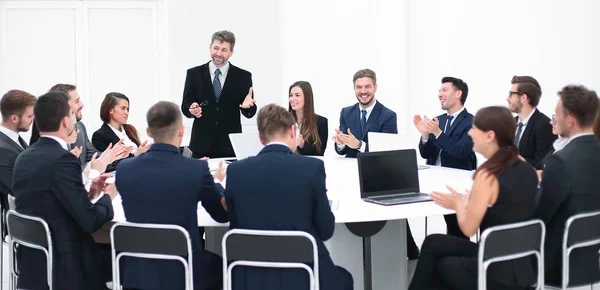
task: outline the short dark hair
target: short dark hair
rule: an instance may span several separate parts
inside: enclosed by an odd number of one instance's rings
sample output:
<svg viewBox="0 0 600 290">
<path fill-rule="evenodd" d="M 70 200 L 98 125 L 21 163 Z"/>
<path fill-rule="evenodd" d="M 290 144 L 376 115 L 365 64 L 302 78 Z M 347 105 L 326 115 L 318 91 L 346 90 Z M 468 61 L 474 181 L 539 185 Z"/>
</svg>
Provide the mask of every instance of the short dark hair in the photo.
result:
<svg viewBox="0 0 600 290">
<path fill-rule="evenodd" d="M 69 98 L 66 93 L 55 91 L 51 91 L 39 97 L 34 107 L 34 114 L 37 126 L 40 132 L 55 132 L 59 130 L 60 124 L 64 117 L 69 117 L 71 113 L 71 109 L 69 103 Z"/>
<path fill-rule="evenodd" d="M 231 47 L 230 48 L 232 52 L 234 50 L 235 42 L 236 42 L 235 35 L 231 31 L 223 30 L 222 31 L 218 31 L 213 34 L 211 38 L 211 44 L 215 42 L 215 40 L 217 40 L 230 43 Z"/>
<path fill-rule="evenodd" d="M 542 94 L 541 87 L 538 81 L 534 78 L 530 76 L 518 76 L 514 75 L 511 81 L 511 84 L 517 84 L 518 89 L 518 93 L 522 94 L 526 94 L 529 99 L 531 107 L 536 107 L 539 103 Z"/>
<path fill-rule="evenodd" d="M 158 143 L 164 143 L 173 139 L 177 133 L 178 128 L 182 123 L 182 119 L 179 107 L 174 103 L 166 101 L 160 101 L 153 105 L 148 111 L 146 117 L 148 128 L 153 139 Z"/>
<path fill-rule="evenodd" d="M 4 94 L 0 102 L 0 112 L 2 116 L 2 121 L 7 121 L 12 115 L 16 115 L 22 117 L 27 107 L 35 106 L 34 105 L 36 101 L 36 97 L 24 91 L 18 90 L 11 90 Z"/>
<path fill-rule="evenodd" d="M 599 102 L 600 102 L 595 91 L 587 89 L 587 88 L 581 85 L 570 85 L 563 88 L 558 94 L 562 102 L 562 105 L 566 114 L 571 114 L 578 122 L 581 127 L 588 127 L 593 126 L 595 120 L 598 114 Z"/>
<path fill-rule="evenodd" d="M 293 115 L 284 108 L 274 104 L 270 104 L 260 109 L 257 116 L 257 121 L 258 129 L 260 137 L 263 141 L 269 141 L 275 135 L 280 134 L 284 134 L 295 122 Z"/>
<path fill-rule="evenodd" d="M 353 79 L 353 83 L 356 82 L 357 79 L 367 77 L 372 79 L 373 80 L 373 84 L 376 84 L 377 82 L 376 74 L 373 70 L 369 69 L 361 69 L 354 74 Z"/>
<path fill-rule="evenodd" d="M 76 86 L 75 85 L 59 83 L 59 84 L 54 85 L 50 90 L 51 91 L 56 91 L 65 93 L 68 97 L 70 91 L 76 90 Z"/>
<path fill-rule="evenodd" d="M 446 76 L 442 78 L 441 83 L 443 84 L 448 82 L 453 84 L 454 88 L 461 91 L 461 98 L 460 100 L 462 105 L 464 105 L 466 101 L 468 94 L 468 85 L 462 80 L 458 78 Z"/>
</svg>

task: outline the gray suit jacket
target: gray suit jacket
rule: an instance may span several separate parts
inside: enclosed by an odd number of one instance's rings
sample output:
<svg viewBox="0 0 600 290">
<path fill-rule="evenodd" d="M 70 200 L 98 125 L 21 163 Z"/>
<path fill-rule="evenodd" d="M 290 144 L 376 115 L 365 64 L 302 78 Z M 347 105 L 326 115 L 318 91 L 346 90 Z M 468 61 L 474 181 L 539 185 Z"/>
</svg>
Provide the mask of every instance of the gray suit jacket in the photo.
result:
<svg viewBox="0 0 600 290">
<path fill-rule="evenodd" d="M 20 145 L 16 143 L 7 136 L 0 132 L 0 155 L 3 158 L 0 158 L 0 191 L 3 196 L 12 192 L 12 180 L 14 164 L 17 157 L 24 149 Z"/>
<path fill-rule="evenodd" d="M 84 124 L 80 121 L 76 123 L 79 130 L 76 141 L 75 146 L 82 148 L 82 152 L 79 157 L 80 164 L 82 165 L 82 168 L 85 168 L 85 165 L 91 160 L 94 153 L 98 152 L 100 154 L 90 141 L 88 137 L 87 130 Z"/>
</svg>

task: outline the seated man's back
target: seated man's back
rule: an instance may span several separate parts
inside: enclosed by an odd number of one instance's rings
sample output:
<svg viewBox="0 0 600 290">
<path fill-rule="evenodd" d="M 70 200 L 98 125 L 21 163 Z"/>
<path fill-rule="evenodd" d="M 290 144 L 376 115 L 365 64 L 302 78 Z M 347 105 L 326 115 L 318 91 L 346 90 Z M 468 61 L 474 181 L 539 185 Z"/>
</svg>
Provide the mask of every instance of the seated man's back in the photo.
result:
<svg viewBox="0 0 600 290">
<path fill-rule="evenodd" d="M 275 105 L 267 105 L 259 111 L 257 119 L 261 142 L 266 145 L 257 156 L 234 162 L 227 169 L 228 180 L 225 196 L 232 229 L 275 230 L 302 231 L 314 236 L 318 249 L 320 288 L 326 290 L 340 289 L 344 290 L 353 289 L 353 282 L 351 274 L 344 269 L 335 266 L 323 241 L 330 239 L 333 235 L 335 226 L 335 218 L 330 208 L 326 192 L 324 164 L 321 160 L 294 154 L 290 148 L 295 148 L 295 122 L 291 114 L 284 109 Z M 294 269 L 273 269 L 238 267 L 233 272 L 233 287 L 237 290 L 271 290 L 282 289 L 291 290 L 308 288 L 309 280 L 304 270 Z"/>
<path fill-rule="evenodd" d="M 227 214 L 221 204 L 221 196 L 209 171 L 207 162 L 180 156 L 178 147 L 165 144 L 154 144 L 146 153 L 138 157 L 123 160 L 119 165 L 115 180 L 121 197 L 127 222 L 140 223 L 169 224 L 181 226 L 187 230 L 190 236 L 193 250 L 195 275 L 194 280 L 197 289 L 209 289 L 210 283 L 207 276 L 219 275 L 222 270 L 217 264 L 214 268 L 203 262 L 210 258 L 210 254 L 202 249 L 198 229 L 197 213 L 199 201 L 215 221 L 222 222 L 227 222 Z M 128 259 L 125 264 L 123 285 L 128 288 L 143 289 L 184 289 L 184 281 L 183 268 L 178 261 L 156 261 L 136 259 Z M 215 278 L 216 282 L 220 282 L 220 278 Z"/>
</svg>

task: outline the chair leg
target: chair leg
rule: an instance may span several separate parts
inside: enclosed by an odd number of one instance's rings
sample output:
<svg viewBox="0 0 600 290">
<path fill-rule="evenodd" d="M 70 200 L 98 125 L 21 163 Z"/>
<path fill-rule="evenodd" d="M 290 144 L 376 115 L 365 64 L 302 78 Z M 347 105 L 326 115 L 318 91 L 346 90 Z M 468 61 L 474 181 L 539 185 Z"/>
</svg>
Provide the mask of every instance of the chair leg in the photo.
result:
<svg viewBox="0 0 600 290">
<path fill-rule="evenodd" d="M 428 233 L 428 218 L 429 217 L 425 216 L 425 237 L 427 237 Z"/>
</svg>

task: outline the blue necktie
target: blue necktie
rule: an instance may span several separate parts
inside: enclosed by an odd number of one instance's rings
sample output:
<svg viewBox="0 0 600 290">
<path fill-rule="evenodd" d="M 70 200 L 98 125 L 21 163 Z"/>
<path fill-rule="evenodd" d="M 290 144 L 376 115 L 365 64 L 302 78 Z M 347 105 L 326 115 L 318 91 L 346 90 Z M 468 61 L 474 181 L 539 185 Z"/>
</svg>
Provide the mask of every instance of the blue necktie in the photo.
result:
<svg viewBox="0 0 600 290">
<path fill-rule="evenodd" d="M 361 134 L 360 136 L 364 135 L 365 132 L 364 132 L 366 124 L 366 110 L 362 109 L 361 112 L 360 126 L 361 130 Z"/>
<path fill-rule="evenodd" d="M 447 118 L 446 126 L 445 127 L 444 132 L 445 134 L 450 127 L 451 127 L 451 123 L 453 118 L 453 115 L 449 115 Z"/>
<path fill-rule="evenodd" d="M 220 82 L 219 76 L 221 73 L 220 69 L 217 68 L 215 71 L 215 74 L 213 82 L 213 87 L 216 98 L 216 101 L 219 102 L 220 97 L 222 89 L 222 86 Z"/>
</svg>

